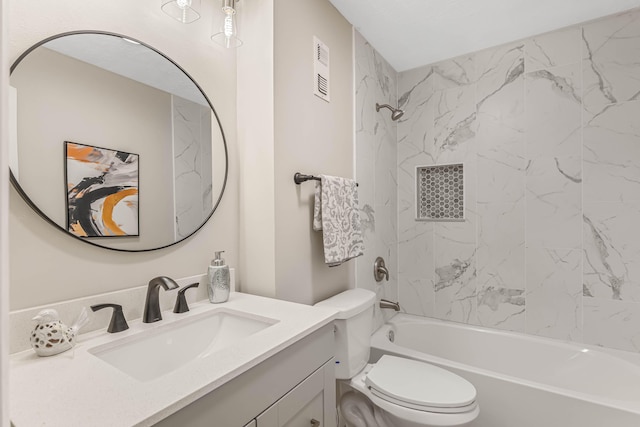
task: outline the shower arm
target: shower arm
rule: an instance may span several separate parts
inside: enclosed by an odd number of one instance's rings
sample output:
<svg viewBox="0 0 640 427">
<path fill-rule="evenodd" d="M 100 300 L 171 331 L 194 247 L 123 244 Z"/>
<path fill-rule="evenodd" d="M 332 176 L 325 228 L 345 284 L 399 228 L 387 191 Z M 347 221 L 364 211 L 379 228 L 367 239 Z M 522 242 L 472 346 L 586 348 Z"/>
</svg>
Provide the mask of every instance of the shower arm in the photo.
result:
<svg viewBox="0 0 640 427">
<path fill-rule="evenodd" d="M 390 110 L 391 112 L 395 112 L 396 110 L 397 109 L 393 107 L 388 104 L 378 104 L 377 102 L 376 106 L 376 110 L 378 113 L 381 108 L 386 108 Z"/>
<path fill-rule="evenodd" d="M 392 114 L 391 117 L 393 121 L 397 121 L 398 120 L 403 116 L 404 112 L 404 111 L 398 108 L 393 107 L 388 104 L 382 104 L 376 103 L 376 112 L 379 112 L 381 108 L 386 108 L 390 110 Z"/>
</svg>

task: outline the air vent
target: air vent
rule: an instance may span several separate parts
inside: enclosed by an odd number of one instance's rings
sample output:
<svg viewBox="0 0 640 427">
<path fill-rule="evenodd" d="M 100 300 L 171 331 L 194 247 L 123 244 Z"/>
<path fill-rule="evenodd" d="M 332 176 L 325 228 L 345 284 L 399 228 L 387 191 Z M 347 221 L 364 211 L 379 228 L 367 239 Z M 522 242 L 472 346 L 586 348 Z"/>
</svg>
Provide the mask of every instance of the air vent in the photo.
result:
<svg viewBox="0 0 640 427">
<path fill-rule="evenodd" d="M 326 96 L 328 95 L 328 82 L 321 74 L 317 74 L 318 81 L 317 82 L 317 89 L 320 93 L 321 95 Z"/>
<path fill-rule="evenodd" d="M 318 38 L 314 36 L 313 40 L 314 46 L 314 85 L 313 94 L 328 102 L 330 101 L 330 83 L 329 79 L 330 71 L 330 59 L 329 48 L 322 42 Z"/>
<path fill-rule="evenodd" d="M 313 40 L 315 41 L 316 51 L 316 57 L 319 62 L 326 67 L 328 67 L 329 57 L 329 53 L 327 48 L 316 38 Z"/>
</svg>

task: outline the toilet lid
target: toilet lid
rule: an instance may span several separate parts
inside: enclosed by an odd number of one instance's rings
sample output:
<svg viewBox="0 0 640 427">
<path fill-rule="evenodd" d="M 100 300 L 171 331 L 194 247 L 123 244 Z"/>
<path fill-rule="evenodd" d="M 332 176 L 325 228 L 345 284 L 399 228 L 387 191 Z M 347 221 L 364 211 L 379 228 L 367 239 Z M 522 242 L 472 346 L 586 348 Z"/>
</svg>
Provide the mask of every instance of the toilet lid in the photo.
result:
<svg viewBox="0 0 640 427">
<path fill-rule="evenodd" d="M 476 389 L 472 384 L 463 378 L 453 373 L 428 363 L 387 355 L 383 355 L 366 376 L 365 383 L 378 397 L 401 405 L 417 409 L 432 410 L 436 412 L 457 412 L 454 408 L 465 408 L 474 403 L 476 398 Z M 437 409 L 446 409 L 443 411 L 437 411 Z"/>
</svg>

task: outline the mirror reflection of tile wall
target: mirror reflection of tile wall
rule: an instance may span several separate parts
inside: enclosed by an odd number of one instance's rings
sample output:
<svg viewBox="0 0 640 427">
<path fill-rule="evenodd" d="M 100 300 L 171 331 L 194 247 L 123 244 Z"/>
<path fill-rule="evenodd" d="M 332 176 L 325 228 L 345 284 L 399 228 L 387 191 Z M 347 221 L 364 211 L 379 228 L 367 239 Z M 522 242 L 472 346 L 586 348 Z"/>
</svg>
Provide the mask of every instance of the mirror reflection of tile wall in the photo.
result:
<svg viewBox="0 0 640 427">
<path fill-rule="evenodd" d="M 211 132 L 212 114 L 209 107 L 172 95 L 173 135 L 174 179 L 175 235 L 176 241 L 185 238 L 200 226 L 209 215 L 213 206 L 212 191 L 212 163 Z"/>
</svg>

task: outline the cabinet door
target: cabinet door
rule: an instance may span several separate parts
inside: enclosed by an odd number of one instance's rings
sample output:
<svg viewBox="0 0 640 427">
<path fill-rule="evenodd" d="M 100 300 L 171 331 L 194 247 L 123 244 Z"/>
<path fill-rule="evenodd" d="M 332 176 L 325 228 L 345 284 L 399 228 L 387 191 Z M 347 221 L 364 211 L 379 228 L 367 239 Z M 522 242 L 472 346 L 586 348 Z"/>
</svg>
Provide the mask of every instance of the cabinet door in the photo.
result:
<svg viewBox="0 0 640 427">
<path fill-rule="evenodd" d="M 319 392 L 313 399 L 298 412 L 292 415 L 291 418 L 281 421 L 280 427 L 324 427 L 325 425 L 323 417 L 323 397 L 322 392 Z"/>
<path fill-rule="evenodd" d="M 325 373 L 323 368 L 320 368 L 279 400 L 257 418 L 257 427 L 325 427 L 324 416 L 325 407 L 324 380 Z"/>
</svg>

